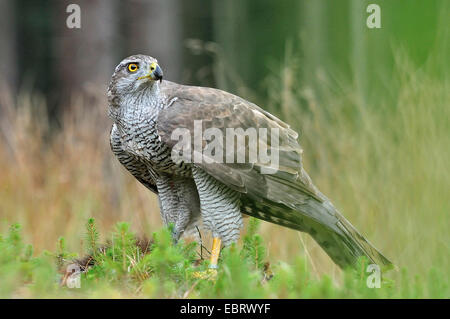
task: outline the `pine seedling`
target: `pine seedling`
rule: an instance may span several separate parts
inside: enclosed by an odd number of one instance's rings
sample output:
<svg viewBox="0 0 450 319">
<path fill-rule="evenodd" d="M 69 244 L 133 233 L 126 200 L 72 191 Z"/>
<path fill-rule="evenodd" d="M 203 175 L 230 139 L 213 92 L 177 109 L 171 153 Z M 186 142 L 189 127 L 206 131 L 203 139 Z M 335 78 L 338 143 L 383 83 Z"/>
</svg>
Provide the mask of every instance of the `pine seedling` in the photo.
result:
<svg viewBox="0 0 450 319">
<path fill-rule="evenodd" d="M 57 242 L 57 250 L 54 256 L 56 259 L 56 264 L 58 269 L 62 267 L 67 259 L 71 257 L 73 257 L 73 255 L 68 253 L 66 249 L 66 242 L 64 237 L 60 237 Z"/>
<path fill-rule="evenodd" d="M 177 268 L 183 267 L 183 261 L 185 257 L 182 252 L 181 244 L 174 244 L 173 241 L 170 228 L 163 228 L 163 229 L 153 234 L 154 241 L 151 252 L 148 256 L 147 260 L 153 271 L 157 273 L 162 274 L 162 276 L 169 275 L 173 275 Z"/>
<path fill-rule="evenodd" d="M 115 261 L 120 263 L 123 272 L 127 272 L 130 262 L 129 258 L 133 258 L 136 248 L 135 240 L 135 236 L 130 232 L 130 228 L 129 224 L 124 222 L 116 223 L 116 230 L 113 236 L 113 244 L 111 248 L 113 252 L 113 257 Z"/>
<path fill-rule="evenodd" d="M 21 225 L 19 224 L 14 224 L 10 226 L 8 235 L 6 239 L 6 243 L 8 248 L 12 250 L 12 255 L 16 256 L 16 257 L 20 256 L 22 252 L 23 246 L 22 238 L 20 233 L 21 231 Z"/>
<path fill-rule="evenodd" d="M 86 235 L 85 235 L 88 246 L 88 254 L 90 254 L 95 258 L 98 252 L 98 243 L 99 235 L 96 227 L 95 220 L 94 218 L 89 218 L 86 224 Z"/>
<path fill-rule="evenodd" d="M 247 259 L 258 269 L 263 269 L 264 267 L 266 255 L 266 250 L 264 246 L 262 237 L 257 233 L 258 228 L 260 223 L 260 220 L 253 218 L 251 218 L 248 225 L 248 229 L 246 234 L 243 239 L 243 247 L 241 253 L 242 257 Z"/>
<path fill-rule="evenodd" d="M 219 268 L 217 280 L 213 289 L 216 295 L 220 298 L 262 298 L 262 290 L 258 289 L 261 287 L 261 275 L 253 269 L 251 261 L 243 257 L 243 251 L 238 249 L 237 245 L 234 243 L 228 247 L 227 247 L 222 250 L 222 261 Z"/>
</svg>

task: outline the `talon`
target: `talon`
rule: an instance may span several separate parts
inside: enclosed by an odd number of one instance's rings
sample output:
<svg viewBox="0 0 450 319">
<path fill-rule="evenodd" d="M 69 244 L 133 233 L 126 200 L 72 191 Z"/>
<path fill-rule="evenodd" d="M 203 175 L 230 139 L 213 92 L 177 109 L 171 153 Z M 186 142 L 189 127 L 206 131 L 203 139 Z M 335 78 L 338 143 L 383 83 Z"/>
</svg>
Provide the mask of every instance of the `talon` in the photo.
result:
<svg viewBox="0 0 450 319">
<path fill-rule="evenodd" d="M 194 272 L 194 275 L 193 273 L 194 278 L 210 280 L 215 281 L 215 280 L 217 276 L 217 270 L 215 269 L 209 268 L 209 269 L 202 271 Z"/>
<path fill-rule="evenodd" d="M 200 279 L 215 280 L 217 276 L 217 271 L 218 265 L 217 265 L 221 247 L 221 239 L 217 237 L 213 237 L 213 244 L 211 252 L 210 262 L 209 269 L 202 271 L 196 272 L 192 275 L 196 278 Z"/>
</svg>

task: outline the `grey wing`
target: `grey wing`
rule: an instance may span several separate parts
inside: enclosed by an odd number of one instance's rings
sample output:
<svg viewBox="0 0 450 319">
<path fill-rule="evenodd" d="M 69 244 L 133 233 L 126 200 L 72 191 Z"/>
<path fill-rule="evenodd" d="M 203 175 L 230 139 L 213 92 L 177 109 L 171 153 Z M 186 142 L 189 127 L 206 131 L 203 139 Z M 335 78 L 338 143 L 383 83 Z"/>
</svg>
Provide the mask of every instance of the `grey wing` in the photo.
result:
<svg viewBox="0 0 450 319">
<path fill-rule="evenodd" d="M 110 143 L 111 149 L 122 165 L 142 184 L 154 193 L 158 194 L 157 188 L 155 183 L 148 168 L 145 164 L 138 160 L 123 149 L 121 141 L 116 125 L 114 124 L 111 130 L 110 139 Z"/>
</svg>

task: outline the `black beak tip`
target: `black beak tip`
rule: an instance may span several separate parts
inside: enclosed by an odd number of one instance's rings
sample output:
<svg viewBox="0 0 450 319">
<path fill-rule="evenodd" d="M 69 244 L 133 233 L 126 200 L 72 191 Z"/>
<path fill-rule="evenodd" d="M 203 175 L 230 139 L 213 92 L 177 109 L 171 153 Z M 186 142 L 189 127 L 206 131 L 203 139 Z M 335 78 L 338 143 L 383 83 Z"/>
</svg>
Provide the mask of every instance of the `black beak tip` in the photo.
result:
<svg viewBox="0 0 450 319">
<path fill-rule="evenodd" d="M 160 81 L 161 84 L 163 77 L 163 72 L 161 68 L 157 64 L 156 69 L 154 72 L 154 77 L 155 75 L 156 79 Z"/>
</svg>

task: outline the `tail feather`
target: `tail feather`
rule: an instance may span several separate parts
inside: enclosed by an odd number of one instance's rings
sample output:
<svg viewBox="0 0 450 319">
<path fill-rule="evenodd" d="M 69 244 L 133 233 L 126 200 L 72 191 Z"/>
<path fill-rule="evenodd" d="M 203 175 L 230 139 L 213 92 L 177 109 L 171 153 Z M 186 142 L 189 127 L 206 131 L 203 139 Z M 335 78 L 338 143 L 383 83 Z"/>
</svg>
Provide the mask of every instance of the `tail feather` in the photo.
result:
<svg viewBox="0 0 450 319">
<path fill-rule="evenodd" d="M 347 220 L 337 211 L 334 212 L 338 220 L 336 223 L 341 232 L 337 232 L 333 229 L 321 224 L 312 222 L 309 233 L 331 258 L 332 260 L 342 268 L 355 267 L 358 259 L 363 256 L 367 258 L 372 263 L 376 264 L 385 270 L 393 267 L 393 264 L 380 252 L 363 236 L 355 229 L 351 223 Z"/>
<path fill-rule="evenodd" d="M 362 235 L 356 230 L 352 224 L 341 215 L 337 211 L 340 221 L 338 224 L 341 228 L 342 226 L 343 231 L 348 239 L 344 242 L 348 242 L 351 247 L 355 246 L 359 247 L 359 254 L 355 254 L 357 259 L 361 256 L 365 256 L 371 261 L 376 264 L 385 269 L 389 269 L 394 267 L 393 263 L 389 260 L 378 250 Z"/>
<path fill-rule="evenodd" d="M 295 210 L 283 205 L 266 200 L 260 201 L 246 201 L 244 198 L 243 212 L 248 215 L 290 228 L 309 233 L 314 239 L 324 250 L 336 264 L 342 268 L 352 267 L 356 267 L 358 258 L 365 256 L 369 261 L 378 265 L 381 269 L 386 270 L 392 268 L 393 264 L 384 256 L 363 236 L 353 227 L 353 225 L 340 214 L 329 201 L 321 202 L 311 197 L 310 200 L 299 206 Z"/>
</svg>

